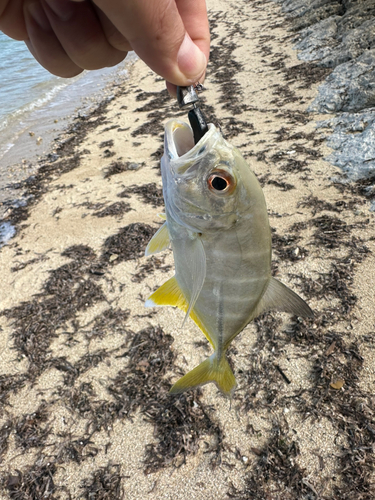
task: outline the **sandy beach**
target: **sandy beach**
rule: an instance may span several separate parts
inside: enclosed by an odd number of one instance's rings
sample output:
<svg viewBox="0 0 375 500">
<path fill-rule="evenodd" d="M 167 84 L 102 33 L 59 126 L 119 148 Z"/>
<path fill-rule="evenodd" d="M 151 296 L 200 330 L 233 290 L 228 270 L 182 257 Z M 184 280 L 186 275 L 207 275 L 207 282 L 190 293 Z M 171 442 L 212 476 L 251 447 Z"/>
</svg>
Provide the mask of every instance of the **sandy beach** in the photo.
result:
<svg viewBox="0 0 375 500">
<path fill-rule="evenodd" d="M 172 384 L 211 353 L 207 340 L 191 320 L 181 329 L 184 313 L 172 308 L 144 309 L 149 294 L 175 273 L 170 249 L 149 259 L 143 256 L 146 245 L 160 225 L 163 202 L 159 162 L 163 151 L 163 128 L 169 118 L 185 115 L 164 89 L 165 83 L 138 60 L 129 65 L 129 83 L 114 85 L 111 99 L 104 99 L 95 111 L 75 118 L 35 174 L 22 188 L 28 197 L 29 205 L 8 210 L 5 220 L 16 226 L 16 236 L 0 250 L 0 499 L 164 499 L 199 500 L 208 499 L 265 500 L 370 499 L 375 497 L 373 449 L 375 445 L 374 396 L 375 373 L 374 314 L 374 215 L 364 194 L 364 182 L 347 183 L 341 171 L 323 159 L 331 152 L 325 143 L 325 129 L 316 129 L 316 121 L 328 117 L 306 112 L 328 70 L 300 62 L 293 47 L 294 34 L 276 2 L 208 1 L 213 46 L 201 106 L 210 121 L 221 127 L 224 137 L 239 148 L 263 186 L 273 235 L 273 274 L 308 301 L 316 316 L 307 320 L 280 313 L 265 313 L 247 326 L 231 345 L 229 356 L 239 385 L 230 404 L 212 384 L 177 397 L 167 394 Z"/>
</svg>

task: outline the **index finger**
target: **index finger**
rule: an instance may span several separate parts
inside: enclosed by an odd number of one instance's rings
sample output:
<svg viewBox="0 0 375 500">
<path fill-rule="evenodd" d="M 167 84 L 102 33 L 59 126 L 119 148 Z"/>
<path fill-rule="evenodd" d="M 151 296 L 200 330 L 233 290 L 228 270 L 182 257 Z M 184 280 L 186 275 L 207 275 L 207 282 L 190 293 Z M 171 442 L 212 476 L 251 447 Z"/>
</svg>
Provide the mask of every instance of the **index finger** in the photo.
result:
<svg viewBox="0 0 375 500">
<path fill-rule="evenodd" d="M 133 49 L 146 64 L 157 73 L 171 83 L 178 85 L 189 85 L 198 81 L 204 73 L 206 68 L 209 50 L 209 33 L 206 10 L 205 0 L 152 0 L 94 0 L 97 6 L 103 11 L 116 27 L 126 38 Z"/>
</svg>

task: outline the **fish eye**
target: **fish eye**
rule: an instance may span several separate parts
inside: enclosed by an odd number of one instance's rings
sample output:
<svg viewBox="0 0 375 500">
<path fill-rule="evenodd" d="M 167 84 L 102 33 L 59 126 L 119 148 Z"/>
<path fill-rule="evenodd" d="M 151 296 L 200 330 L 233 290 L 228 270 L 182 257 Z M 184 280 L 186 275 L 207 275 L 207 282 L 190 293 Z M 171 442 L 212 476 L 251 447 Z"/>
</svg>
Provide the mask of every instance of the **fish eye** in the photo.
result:
<svg viewBox="0 0 375 500">
<path fill-rule="evenodd" d="M 230 194 L 234 189 L 236 184 L 235 179 L 226 171 L 222 170 L 218 170 L 211 173 L 207 180 L 208 188 L 209 186 L 210 191 L 214 192 L 218 194 Z"/>
<path fill-rule="evenodd" d="M 228 183 L 226 179 L 223 178 L 218 176 L 214 176 L 211 181 L 211 187 L 218 191 L 222 191 L 226 189 L 228 187 Z"/>
</svg>

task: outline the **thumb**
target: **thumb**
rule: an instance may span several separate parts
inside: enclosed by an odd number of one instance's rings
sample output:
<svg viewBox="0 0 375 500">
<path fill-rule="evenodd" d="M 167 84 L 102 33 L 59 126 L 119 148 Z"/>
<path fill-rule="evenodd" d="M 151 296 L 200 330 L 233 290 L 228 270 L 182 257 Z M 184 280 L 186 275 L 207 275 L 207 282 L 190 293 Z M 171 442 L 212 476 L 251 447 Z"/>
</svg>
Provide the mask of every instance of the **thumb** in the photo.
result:
<svg viewBox="0 0 375 500">
<path fill-rule="evenodd" d="M 205 0 L 94 0 L 97 5 L 107 16 L 127 40 L 139 57 L 153 70 L 168 81 L 176 85 L 189 85 L 198 81 L 202 76 L 206 69 L 209 50 L 209 34 L 206 10 Z"/>
</svg>

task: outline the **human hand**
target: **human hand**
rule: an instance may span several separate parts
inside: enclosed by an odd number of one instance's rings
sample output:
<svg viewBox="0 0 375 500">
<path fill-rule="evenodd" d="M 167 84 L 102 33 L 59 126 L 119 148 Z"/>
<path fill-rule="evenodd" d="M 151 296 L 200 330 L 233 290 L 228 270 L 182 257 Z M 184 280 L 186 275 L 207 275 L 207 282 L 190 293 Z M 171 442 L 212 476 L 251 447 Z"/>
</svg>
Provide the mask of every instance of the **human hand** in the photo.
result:
<svg viewBox="0 0 375 500">
<path fill-rule="evenodd" d="M 175 92 L 175 85 L 187 86 L 203 80 L 209 54 L 209 32 L 205 0 L 0 0 L 0 29 L 9 36 L 18 40 L 24 40 L 30 51 L 40 64 L 53 74 L 63 77 L 72 77 L 87 69 L 97 69 L 116 65 L 126 57 L 128 51 L 133 50 L 153 70 L 167 80 L 167 87 L 171 92 Z"/>
</svg>

